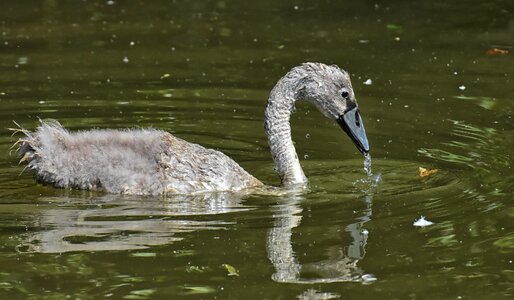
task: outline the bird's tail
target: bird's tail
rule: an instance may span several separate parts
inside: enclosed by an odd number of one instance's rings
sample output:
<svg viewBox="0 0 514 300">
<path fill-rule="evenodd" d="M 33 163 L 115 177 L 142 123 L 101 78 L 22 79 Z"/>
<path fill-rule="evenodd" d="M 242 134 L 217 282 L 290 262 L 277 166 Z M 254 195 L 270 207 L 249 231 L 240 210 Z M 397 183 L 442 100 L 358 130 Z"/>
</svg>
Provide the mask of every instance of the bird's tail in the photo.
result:
<svg viewBox="0 0 514 300">
<path fill-rule="evenodd" d="M 13 132 L 12 136 L 17 135 L 15 134 L 21 133 L 24 135 L 15 142 L 10 149 L 10 155 L 14 149 L 20 159 L 19 164 L 23 163 L 27 163 L 27 167 L 30 167 L 30 163 L 39 156 L 38 148 L 37 144 L 38 144 L 34 133 L 20 126 L 17 122 L 13 121 L 16 126 L 15 128 L 7 128 Z"/>
</svg>

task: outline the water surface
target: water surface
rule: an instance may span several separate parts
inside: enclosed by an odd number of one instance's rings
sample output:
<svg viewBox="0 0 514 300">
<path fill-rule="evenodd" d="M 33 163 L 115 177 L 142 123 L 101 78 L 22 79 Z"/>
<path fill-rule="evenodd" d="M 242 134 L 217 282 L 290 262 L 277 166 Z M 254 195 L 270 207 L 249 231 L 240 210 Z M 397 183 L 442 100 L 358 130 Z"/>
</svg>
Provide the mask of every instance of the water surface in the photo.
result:
<svg viewBox="0 0 514 300">
<path fill-rule="evenodd" d="M 126 1 L 84 2 L 47 0 L 36 3 L 21 0 L 4 6 L 0 15 L 0 154 L 0 296 L 6 299 L 112 298 L 117 299 L 177 298 L 210 299 L 512 299 L 514 292 L 514 224 L 512 152 L 514 146 L 513 99 L 514 6 L 508 1 L 468 1 L 466 5 L 441 1 L 344 2 L 264 1 L 253 3 L 230 1 L 183 2 L 179 1 Z M 8 150 L 16 139 L 7 129 L 15 122 L 33 130 L 40 118 L 54 118 L 71 130 L 98 128 L 157 127 L 194 142 L 223 151 L 268 185 L 278 185 L 263 129 L 263 110 L 270 89 L 287 70 L 305 60 L 337 64 L 350 72 L 371 146 L 372 177 L 363 170 L 363 158 L 335 122 L 326 119 L 307 103 L 299 103 L 292 120 L 295 144 L 310 185 L 306 193 L 283 195 L 241 195 L 224 193 L 191 197 L 138 197 L 56 189 L 36 183 Z M 418 174 L 418 167 L 437 168 L 437 172 L 424 178 Z M 412 226 L 422 216 L 435 224 L 425 227 Z M 235 268 L 239 276 L 230 276 L 224 264 Z M 489 54 L 494 47 L 510 53 Z"/>
</svg>

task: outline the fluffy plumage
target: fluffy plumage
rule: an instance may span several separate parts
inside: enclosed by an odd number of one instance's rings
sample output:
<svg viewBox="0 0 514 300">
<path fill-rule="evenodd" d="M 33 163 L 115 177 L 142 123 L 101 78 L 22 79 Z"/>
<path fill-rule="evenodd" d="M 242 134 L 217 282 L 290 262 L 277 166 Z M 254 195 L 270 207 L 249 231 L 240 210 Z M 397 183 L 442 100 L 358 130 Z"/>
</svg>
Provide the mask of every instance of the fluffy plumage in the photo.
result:
<svg viewBox="0 0 514 300">
<path fill-rule="evenodd" d="M 104 190 L 112 193 L 135 194 L 190 194 L 215 191 L 237 191 L 262 185 L 260 181 L 256 179 L 223 153 L 184 141 L 166 132 L 153 129 L 97 130 L 70 132 L 65 129 L 57 122 L 42 122 L 35 132 L 24 130 L 25 136 L 18 141 L 20 145 L 18 152 L 29 169 L 33 170 L 37 179 L 42 182 L 51 184 L 57 187 L 93 190 Z"/>
</svg>

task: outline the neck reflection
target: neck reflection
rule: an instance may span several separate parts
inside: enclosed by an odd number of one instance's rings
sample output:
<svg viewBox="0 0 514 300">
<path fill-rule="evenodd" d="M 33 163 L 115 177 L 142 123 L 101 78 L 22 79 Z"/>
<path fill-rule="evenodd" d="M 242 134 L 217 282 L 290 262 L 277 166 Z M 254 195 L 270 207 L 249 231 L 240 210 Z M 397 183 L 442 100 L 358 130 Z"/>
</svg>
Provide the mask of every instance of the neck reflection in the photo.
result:
<svg viewBox="0 0 514 300">
<path fill-rule="evenodd" d="M 348 224 L 344 230 L 351 236 L 351 244 L 341 245 L 337 250 L 331 249 L 328 253 L 327 259 L 305 264 L 300 263 L 293 249 L 292 236 L 293 229 L 299 226 L 302 218 L 301 214 L 303 210 L 300 206 L 302 195 L 293 195 L 276 205 L 274 212 L 275 221 L 274 226 L 269 233 L 267 241 L 267 247 L 268 257 L 275 269 L 272 279 L 277 282 L 296 283 L 365 282 L 377 280 L 372 274 L 367 274 L 358 265 L 359 261 L 364 259 L 366 246 L 369 233 L 363 226 L 372 218 L 372 195 L 368 194 L 363 197 L 365 208 L 360 216 L 354 219 L 355 222 Z"/>
</svg>

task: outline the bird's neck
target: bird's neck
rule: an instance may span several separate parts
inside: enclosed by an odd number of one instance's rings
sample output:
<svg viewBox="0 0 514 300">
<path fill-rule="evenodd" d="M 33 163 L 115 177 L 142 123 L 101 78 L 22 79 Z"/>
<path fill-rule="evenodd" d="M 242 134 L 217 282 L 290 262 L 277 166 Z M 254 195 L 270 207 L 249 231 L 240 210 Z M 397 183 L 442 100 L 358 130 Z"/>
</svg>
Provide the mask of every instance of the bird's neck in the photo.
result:
<svg viewBox="0 0 514 300">
<path fill-rule="evenodd" d="M 294 109 L 296 99 L 297 83 L 295 79 L 284 76 L 276 85 L 271 92 L 265 111 L 265 128 L 272 156 L 275 163 L 275 170 L 281 179 L 283 185 L 289 187 L 302 187 L 307 184 L 307 180 L 302 169 L 291 137 L 290 116 Z"/>
</svg>

